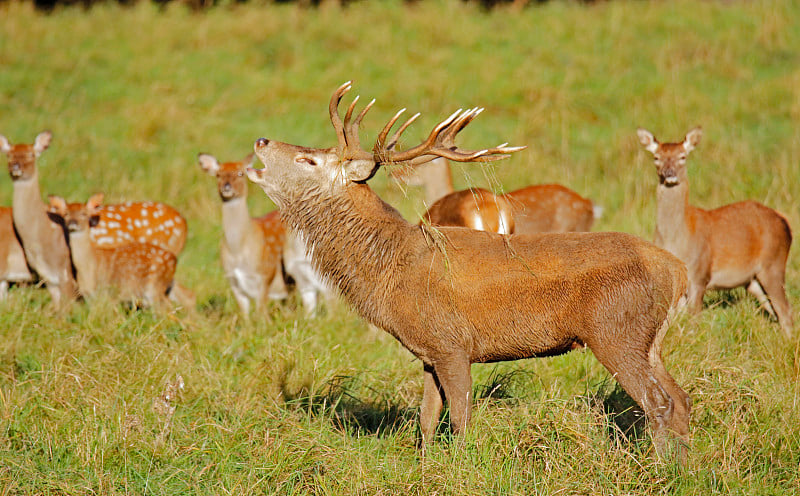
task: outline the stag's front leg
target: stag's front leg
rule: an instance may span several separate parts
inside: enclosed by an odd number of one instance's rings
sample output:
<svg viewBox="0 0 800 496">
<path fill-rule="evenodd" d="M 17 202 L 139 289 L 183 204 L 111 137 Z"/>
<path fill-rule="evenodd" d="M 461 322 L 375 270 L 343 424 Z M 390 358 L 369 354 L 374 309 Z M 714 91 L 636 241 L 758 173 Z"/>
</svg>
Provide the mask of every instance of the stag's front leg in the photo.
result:
<svg viewBox="0 0 800 496">
<path fill-rule="evenodd" d="M 469 359 L 465 352 L 445 358 L 436 362 L 435 371 L 443 390 L 450 409 L 450 416 L 451 428 L 454 434 L 464 434 L 471 415 L 471 391 L 472 385 Z"/>
<path fill-rule="evenodd" d="M 425 366 L 424 371 L 424 382 L 423 397 L 420 412 L 420 428 L 422 436 L 422 445 L 424 453 L 425 445 L 433 441 L 443 404 L 443 398 L 444 394 L 433 367 Z"/>
</svg>

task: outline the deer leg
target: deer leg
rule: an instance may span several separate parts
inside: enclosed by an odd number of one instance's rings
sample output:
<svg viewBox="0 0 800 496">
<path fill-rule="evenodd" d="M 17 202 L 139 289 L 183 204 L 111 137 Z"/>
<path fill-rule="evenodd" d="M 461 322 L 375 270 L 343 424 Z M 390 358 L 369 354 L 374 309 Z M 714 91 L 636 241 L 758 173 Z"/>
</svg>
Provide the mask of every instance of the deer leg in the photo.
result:
<svg viewBox="0 0 800 496">
<path fill-rule="evenodd" d="M 471 391 L 472 385 L 469 360 L 466 354 L 451 355 L 435 363 L 435 371 L 444 391 L 444 394 L 449 406 L 451 428 L 454 434 L 464 434 L 471 415 Z"/>
<path fill-rule="evenodd" d="M 790 305 L 787 299 L 785 291 L 785 269 L 782 265 L 775 267 L 771 267 L 762 273 L 756 276 L 760 284 L 770 301 L 773 307 L 785 336 L 790 338 L 793 333 L 794 324 Z"/>
<path fill-rule="evenodd" d="M 675 402 L 659 379 L 658 375 L 648 359 L 649 352 L 641 349 L 632 349 L 624 347 L 614 346 L 609 342 L 603 345 L 592 348 L 595 355 L 628 394 L 644 411 L 653 432 L 653 441 L 659 454 L 665 453 L 666 437 L 669 429 L 673 422 L 673 414 L 675 406 Z"/>
<path fill-rule="evenodd" d="M 425 366 L 424 371 L 424 380 L 423 397 L 420 412 L 420 427 L 423 447 L 434 439 L 436 428 L 438 424 L 443 404 L 444 394 L 433 367 Z"/>
<path fill-rule="evenodd" d="M 777 319 L 777 315 L 764 290 L 760 284 L 757 279 L 753 279 L 747 287 L 747 291 L 756 297 L 759 303 L 764 310 L 766 310 L 769 315 L 776 319 Z"/>
<path fill-rule="evenodd" d="M 699 313 L 703 307 L 703 299 L 706 283 L 696 280 L 690 280 L 687 298 L 688 309 L 692 313 Z"/>
<path fill-rule="evenodd" d="M 658 381 L 673 401 L 673 414 L 670 420 L 668 427 L 671 431 L 678 435 L 684 443 L 688 443 L 689 425 L 689 420 L 691 408 L 691 400 L 689 396 L 677 383 L 665 368 L 661 354 L 661 343 L 669 327 L 669 319 L 666 319 L 657 333 L 648 353 L 648 360 Z"/>
<path fill-rule="evenodd" d="M 9 286 L 9 282 L 5 280 L 1 281 L 0 282 L 0 301 L 2 301 L 6 299 L 8 291 Z"/>
<path fill-rule="evenodd" d="M 269 287 L 268 293 L 268 297 L 273 300 L 283 300 L 288 297 L 288 293 L 284 277 L 283 272 L 279 266 L 274 277 L 273 277 Z"/>
<path fill-rule="evenodd" d="M 249 316 L 250 312 L 250 300 L 246 293 L 237 285 L 235 280 L 231 280 L 231 286 L 232 290 L 237 303 L 241 311 L 245 316 Z"/>
</svg>

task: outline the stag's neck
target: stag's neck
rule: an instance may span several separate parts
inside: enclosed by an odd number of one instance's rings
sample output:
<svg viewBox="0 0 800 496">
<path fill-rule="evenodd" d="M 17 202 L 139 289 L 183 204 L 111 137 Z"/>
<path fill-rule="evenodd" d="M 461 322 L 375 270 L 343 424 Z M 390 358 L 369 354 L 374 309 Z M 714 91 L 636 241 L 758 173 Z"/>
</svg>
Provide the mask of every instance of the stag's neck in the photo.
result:
<svg viewBox="0 0 800 496">
<path fill-rule="evenodd" d="M 282 216 L 293 229 L 302 233 L 315 267 L 324 278 L 339 289 L 344 297 L 363 315 L 374 322 L 382 300 L 388 298 L 402 268 L 410 254 L 409 249 L 415 237 L 422 236 L 418 229 L 404 220 L 397 211 L 383 201 L 365 184 L 350 184 L 342 194 L 332 197 L 324 191 L 309 192 L 302 198 L 296 199 L 282 208 Z"/>
<path fill-rule="evenodd" d="M 429 206 L 442 197 L 454 191 L 450 166 L 446 159 L 439 158 L 431 162 L 418 167 L 417 173 L 425 186 L 425 202 Z"/>
<path fill-rule="evenodd" d="M 77 280 L 79 289 L 83 295 L 90 295 L 96 290 L 99 270 L 99 264 L 98 260 L 99 256 L 98 249 L 92 246 L 88 232 L 75 232 L 69 234 L 70 246 L 70 250 L 73 264 L 77 272 Z"/>
<path fill-rule="evenodd" d="M 675 248 L 682 246 L 686 243 L 690 235 L 688 223 L 689 206 L 688 201 L 688 193 L 689 189 L 688 182 L 683 181 L 678 185 L 669 188 L 661 184 L 657 188 L 656 244 L 676 254 Z"/>
<path fill-rule="evenodd" d="M 246 197 L 238 197 L 222 203 L 222 213 L 223 231 L 226 243 L 230 247 L 236 247 L 241 246 L 251 227 L 251 220 L 247 206 Z"/>
<path fill-rule="evenodd" d="M 47 226 L 51 222 L 46 212 L 44 203 L 42 202 L 38 176 L 35 172 L 30 179 L 13 181 L 13 218 L 20 231 L 22 237 L 22 232 L 30 232 L 42 225 Z"/>
</svg>

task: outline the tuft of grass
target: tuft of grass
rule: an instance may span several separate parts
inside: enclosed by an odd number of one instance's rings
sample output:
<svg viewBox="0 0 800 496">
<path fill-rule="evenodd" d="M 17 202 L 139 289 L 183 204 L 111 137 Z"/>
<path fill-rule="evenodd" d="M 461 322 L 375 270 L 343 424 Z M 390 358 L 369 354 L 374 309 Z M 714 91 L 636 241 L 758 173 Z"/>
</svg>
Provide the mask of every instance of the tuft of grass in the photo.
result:
<svg viewBox="0 0 800 496">
<path fill-rule="evenodd" d="M 214 183 L 195 165 L 198 152 L 209 152 L 224 160 L 245 157 L 258 137 L 318 147 L 335 144 L 326 109 L 330 92 L 351 78 L 358 93 L 378 100 L 361 128 L 365 145 L 399 107 L 424 113 L 404 139 L 411 144 L 458 107 L 481 105 L 487 111 L 458 137 L 465 148 L 506 142 L 529 147 L 503 163 L 454 166 L 456 187 L 481 186 L 504 192 L 532 183 L 560 182 L 605 207 L 597 228 L 653 237 L 656 179 L 652 163 L 635 138 L 640 125 L 666 140 L 680 139 L 691 126 L 703 125 L 704 138 L 689 160 L 692 204 L 708 208 L 751 197 L 785 213 L 791 225 L 800 226 L 800 111 L 799 82 L 800 10 L 796 2 L 550 2 L 516 12 L 501 7 L 488 11 L 459 0 L 356 2 L 344 8 L 306 9 L 291 4 L 233 5 L 195 13 L 180 5 L 97 5 L 89 9 L 59 8 L 45 16 L 24 2 L 0 2 L 0 132 L 14 142 L 30 142 L 43 128 L 54 131 L 53 145 L 40 158 L 41 191 L 78 199 L 103 190 L 109 202 L 152 198 L 175 205 L 189 220 L 189 240 L 178 264 L 178 279 L 197 293 L 197 310 L 160 316 L 99 300 L 54 314 L 41 287 L 13 287 L 0 309 L 0 492 L 12 494 L 273 494 L 795 494 L 800 484 L 800 343 L 786 339 L 745 291 L 708 294 L 704 313 L 677 318 L 663 344 L 666 366 L 692 397 L 691 450 L 683 468 L 657 458 L 647 437 L 615 426 L 615 411 L 630 411 L 611 379 L 589 351 L 520 362 L 473 366 L 474 414 L 467 436 L 453 439 L 443 425 L 436 443 L 420 457 L 416 422 L 422 389 L 422 365 L 388 336 L 375 333 L 341 304 L 307 320 L 294 303 L 274 304 L 249 320 L 239 314 L 219 264 L 221 213 Z M 400 188 L 381 171 L 370 184 L 414 223 L 422 212 L 421 191 Z M 794 249 L 787 270 L 787 292 L 795 309 L 800 301 L 800 261 Z M 275 208 L 255 187 L 248 199 L 253 216 Z M 9 180 L 0 189 L 0 204 L 11 204 L 12 188 Z"/>
</svg>

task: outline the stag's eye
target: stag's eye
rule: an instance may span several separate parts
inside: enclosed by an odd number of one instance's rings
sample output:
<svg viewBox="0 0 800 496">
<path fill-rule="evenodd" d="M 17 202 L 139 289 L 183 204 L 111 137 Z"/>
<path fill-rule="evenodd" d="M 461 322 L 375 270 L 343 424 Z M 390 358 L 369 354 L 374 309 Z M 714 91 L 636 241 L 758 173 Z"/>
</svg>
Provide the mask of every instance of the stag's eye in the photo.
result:
<svg viewBox="0 0 800 496">
<path fill-rule="evenodd" d="M 302 157 L 297 157 L 295 158 L 295 162 L 299 164 L 305 164 L 313 166 L 317 166 L 317 163 L 313 158 L 304 156 L 300 156 Z"/>
</svg>

